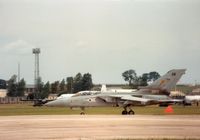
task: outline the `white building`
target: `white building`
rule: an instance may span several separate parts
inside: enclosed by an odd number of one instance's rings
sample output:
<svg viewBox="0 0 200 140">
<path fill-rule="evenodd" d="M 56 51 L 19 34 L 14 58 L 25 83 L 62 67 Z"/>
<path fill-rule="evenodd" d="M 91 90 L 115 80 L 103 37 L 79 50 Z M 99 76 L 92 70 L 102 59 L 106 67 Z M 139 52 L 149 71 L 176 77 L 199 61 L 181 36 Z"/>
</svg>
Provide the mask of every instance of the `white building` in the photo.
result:
<svg viewBox="0 0 200 140">
<path fill-rule="evenodd" d="M 5 89 L 0 89 L 0 98 L 3 98 L 7 96 L 7 90 Z"/>
</svg>

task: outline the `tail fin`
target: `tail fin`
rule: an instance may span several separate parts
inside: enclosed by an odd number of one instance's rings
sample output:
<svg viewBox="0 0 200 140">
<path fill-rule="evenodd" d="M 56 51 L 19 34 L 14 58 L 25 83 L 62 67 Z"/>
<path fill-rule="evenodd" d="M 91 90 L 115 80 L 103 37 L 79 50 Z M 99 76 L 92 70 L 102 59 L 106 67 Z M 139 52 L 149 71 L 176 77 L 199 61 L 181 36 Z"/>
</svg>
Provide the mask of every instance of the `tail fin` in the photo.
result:
<svg viewBox="0 0 200 140">
<path fill-rule="evenodd" d="M 171 88 L 174 88 L 176 84 L 182 76 L 184 74 L 185 74 L 186 69 L 175 69 L 171 70 L 168 72 L 163 76 L 158 79 L 151 84 L 144 88 L 147 89 L 157 89 L 163 91 L 169 92 L 173 89 Z"/>
</svg>

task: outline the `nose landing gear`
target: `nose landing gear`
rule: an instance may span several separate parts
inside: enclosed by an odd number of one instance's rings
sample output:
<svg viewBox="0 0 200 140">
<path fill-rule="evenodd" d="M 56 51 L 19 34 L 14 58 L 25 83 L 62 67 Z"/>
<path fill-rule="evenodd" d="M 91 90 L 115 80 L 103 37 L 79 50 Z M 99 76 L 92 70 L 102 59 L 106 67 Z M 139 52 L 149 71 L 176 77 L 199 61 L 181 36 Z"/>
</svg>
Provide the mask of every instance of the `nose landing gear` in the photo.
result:
<svg viewBox="0 0 200 140">
<path fill-rule="evenodd" d="M 80 115 L 85 115 L 85 111 L 84 113 L 85 108 L 83 107 L 81 107 L 82 113 L 81 111 Z"/>
<path fill-rule="evenodd" d="M 83 112 L 81 112 L 80 115 L 85 115 L 85 113 Z"/>
</svg>

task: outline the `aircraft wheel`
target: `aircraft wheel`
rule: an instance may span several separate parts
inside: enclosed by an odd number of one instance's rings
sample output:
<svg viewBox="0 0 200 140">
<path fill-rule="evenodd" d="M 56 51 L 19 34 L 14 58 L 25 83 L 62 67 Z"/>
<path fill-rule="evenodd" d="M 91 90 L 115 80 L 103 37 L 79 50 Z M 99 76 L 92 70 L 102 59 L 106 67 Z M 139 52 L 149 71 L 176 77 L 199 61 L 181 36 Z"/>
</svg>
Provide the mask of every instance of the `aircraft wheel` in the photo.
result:
<svg viewBox="0 0 200 140">
<path fill-rule="evenodd" d="M 83 112 L 81 112 L 80 115 L 85 115 L 85 113 Z"/>
<path fill-rule="evenodd" d="M 128 112 L 125 110 L 123 110 L 122 113 L 122 115 L 127 115 Z"/>
<path fill-rule="evenodd" d="M 131 110 L 127 113 L 130 115 L 134 115 L 136 113 L 132 110 Z"/>
</svg>

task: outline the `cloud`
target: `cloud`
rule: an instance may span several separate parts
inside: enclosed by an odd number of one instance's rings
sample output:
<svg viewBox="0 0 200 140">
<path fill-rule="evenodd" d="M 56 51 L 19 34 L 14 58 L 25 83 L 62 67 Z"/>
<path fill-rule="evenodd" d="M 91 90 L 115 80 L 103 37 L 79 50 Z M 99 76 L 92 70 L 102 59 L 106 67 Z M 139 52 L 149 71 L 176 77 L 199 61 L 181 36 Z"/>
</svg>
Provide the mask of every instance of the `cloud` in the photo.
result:
<svg viewBox="0 0 200 140">
<path fill-rule="evenodd" d="M 31 49 L 35 47 L 35 46 L 23 40 L 18 40 L 14 42 L 12 42 L 7 44 L 2 47 L 2 51 L 5 53 L 14 54 L 29 54 L 31 53 Z"/>
</svg>

